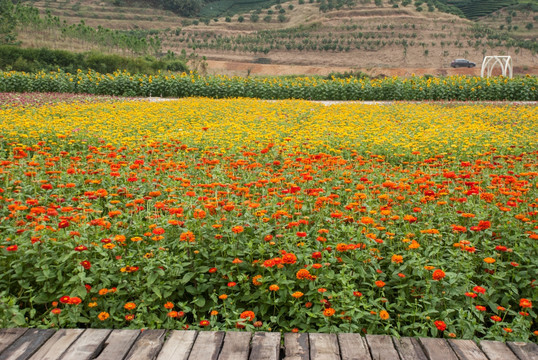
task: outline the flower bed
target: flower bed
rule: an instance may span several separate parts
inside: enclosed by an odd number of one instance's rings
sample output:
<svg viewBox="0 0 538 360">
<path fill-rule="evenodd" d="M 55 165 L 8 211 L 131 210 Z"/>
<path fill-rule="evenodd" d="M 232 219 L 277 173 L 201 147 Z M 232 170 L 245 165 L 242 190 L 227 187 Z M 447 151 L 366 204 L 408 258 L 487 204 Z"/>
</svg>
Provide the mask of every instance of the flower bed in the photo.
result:
<svg viewBox="0 0 538 360">
<path fill-rule="evenodd" d="M 213 100 L 193 98 L 160 103 L 142 102 L 81 103 L 18 107 L 0 109 L 0 265 L 0 326 L 65 327 L 233 329 L 284 331 L 357 332 L 484 339 L 537 340 L 536 290 L 538 237 L 537 130 L 538 109 L 534 106 L 394 104 L 382 105 L 343 104 L 328 106 L 302 101 Z"/>
</svg>

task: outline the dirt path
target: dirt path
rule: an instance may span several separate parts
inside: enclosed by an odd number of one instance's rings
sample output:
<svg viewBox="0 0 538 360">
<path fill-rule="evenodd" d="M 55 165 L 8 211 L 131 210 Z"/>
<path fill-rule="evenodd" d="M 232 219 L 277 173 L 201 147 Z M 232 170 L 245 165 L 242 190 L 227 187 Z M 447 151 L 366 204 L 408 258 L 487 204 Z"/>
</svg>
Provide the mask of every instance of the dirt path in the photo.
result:
<svg viewBox="0 0 538 360">
<path fill-rule="evenodd" d="M 207 60 L 208 67 L 207 70 L 208 74 L 221 74 L 231 76 L 247 76 L 251 75 L 264 76 L 303 75 L 316 75 L 325 76 L 333 72 L 361 71 L 373 77 L 380 76 L 397 76 L 408 77 L 414 74 L 419 75 L 425 75 L 444 76 L 457 75 L 480 76 L 480 66 L 473 68 L 439 68 L 427 67 L 419 68 L 415 67 L 405 68 L 354 68 L 348 67 L 289 65 L 273 64 L 259 64 L 246 62 L 232 61 Z M 525 74 L 538 75 L 538 66 L 534 67 L 530 67 L 524 70 L 516 68 L 514 70 L 514 74 Z"/>
</svg>

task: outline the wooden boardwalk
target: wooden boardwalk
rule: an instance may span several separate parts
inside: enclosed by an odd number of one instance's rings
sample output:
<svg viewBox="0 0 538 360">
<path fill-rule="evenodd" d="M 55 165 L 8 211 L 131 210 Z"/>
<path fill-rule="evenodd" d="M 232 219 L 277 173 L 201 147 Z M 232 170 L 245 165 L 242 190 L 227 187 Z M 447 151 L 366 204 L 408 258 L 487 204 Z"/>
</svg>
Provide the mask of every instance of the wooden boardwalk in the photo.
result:
<svg viewBox="0 0 538 360">
<path fill-rule="evenodd" d="M 186 360 L 190 359 L 217 360 L 275 360 L 279 359 L 294 360 L 411 360 L 538 360 L 538 344 L 532 343 L 482 341 L 478 346 L 474 341 L 436 338 L 398 338 L 382 335 L 367 335 L 363 337 L 358 334 L 285 333 L 282 337 L 280 333 L 214 332 L 151 330 L 69 329 L 55 330 L 51 329 L 31 329 L 17 328 L 0 330 L 0 360 L 56 360 L 88 360 L 92 359 L 105 360 Z"/>
</svg>

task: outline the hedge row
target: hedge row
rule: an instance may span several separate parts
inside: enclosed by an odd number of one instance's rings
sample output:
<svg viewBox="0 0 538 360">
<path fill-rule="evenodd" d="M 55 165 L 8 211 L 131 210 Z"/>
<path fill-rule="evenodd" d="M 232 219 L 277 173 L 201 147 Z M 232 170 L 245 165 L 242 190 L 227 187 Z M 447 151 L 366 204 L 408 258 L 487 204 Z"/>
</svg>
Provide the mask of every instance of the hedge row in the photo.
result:
<svg viewBox="0 0 538 360">
<path fill-rule="evenodd" d="M 87 70 L 90 69 L 105 73 L 110 73 L 119 68 L 124 69 L 130 72 L 154 74 L 160 70 L 179 71 L 189 71 L 185 61 L 178 59 L 159 60 L 149 56 L 143 57 L 133 58 L 116 55 L 105 54 L 95 51 L 83 53 L 77 53 L 61 50 L 22 48 L 14 46 L 0 46 L 0 69 L 30 72 L 37 72 L 43 70 L 50 71 L 54 71 L 59 68 L 69 72 L 75 72 L 79 69 Z"/>
<path fill-rule="evenodd" d="M 251 78 L 216 76 L 201 76 L 193 73 L 187 74 L 132 75 L 125 71 L 103 74 L 92 71 L 84 72 L 80 70 L 73 74 L 61 72 L 48 73 L 0 72 L 0 92 L 63 92 L 126 96 L 235 98 L 241 97 L 268 99 L 347 100 L 443 100 L 496 101 L 500 100 L 523 101 L 538 101 L 538 77 L 528 76 L 510 79 L 502 77 L 486 78 L 462 76 L 455 76 L 439 78 L 427 77 L 368 79 L 350 78 L 346 79 L 292 78 Z"/>
</svg>

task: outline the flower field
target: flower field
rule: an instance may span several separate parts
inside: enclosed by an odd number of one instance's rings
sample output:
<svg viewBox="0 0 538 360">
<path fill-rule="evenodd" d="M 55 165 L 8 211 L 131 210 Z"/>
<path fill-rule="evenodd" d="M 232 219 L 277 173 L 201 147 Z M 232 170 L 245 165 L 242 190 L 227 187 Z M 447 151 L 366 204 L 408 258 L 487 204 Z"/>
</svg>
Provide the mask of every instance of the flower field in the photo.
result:
<svg viewBox="0 0 538 360">
<path fill-rule="evenodd" d="M 329 80 L 309 77 L 261 78 L 250 77 L 204 76 L 193 73 L 147 75 L 131 74 L 121 70 L 111 74 L 102 74 L 91 70 L 87 72 L 80 71 L 75 74 L 66 73 L 61 71 L 48 73 L 0 72 L 0 92 L 51 92 L 144 97 L 195 97 L 230 98 L 244 97 L 263 99 L 354 100 L 435 100 L 490 101 L 506 100 L 515 101 L 538 101 L 538 77 L 529 75 L 511 79 L 500 77 L 488 78 L 461 76 L 454 76 L 437 78 L 429 76 L 416 76 L 409 78 L 358 79 L 354 78 L 341 79 L 333 78 Z"/>
<path fill-rule="evenodd" d="M 538 301 L 538 112 L 537 106 L 496 105 L 418 104 L 369 105 L 343 104 L 328 106 L 305 101 L 216 100 L 191 98 L 167 102 L 80 102 L 1 107 L 0 116 L 0 326 L 63 327 L 234 329 L 275 331 L 350 332 L 485 339 L 535 341 L 538 337 L 538 319 L 535 308 Z"/>
</svg>

